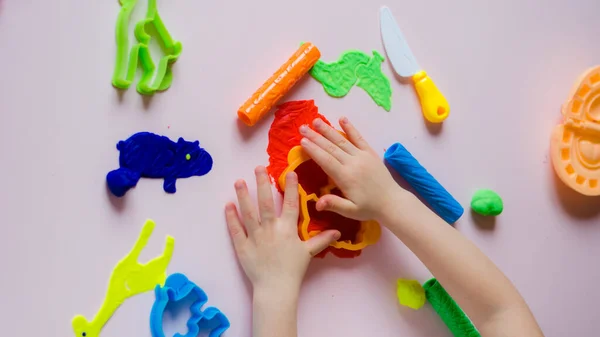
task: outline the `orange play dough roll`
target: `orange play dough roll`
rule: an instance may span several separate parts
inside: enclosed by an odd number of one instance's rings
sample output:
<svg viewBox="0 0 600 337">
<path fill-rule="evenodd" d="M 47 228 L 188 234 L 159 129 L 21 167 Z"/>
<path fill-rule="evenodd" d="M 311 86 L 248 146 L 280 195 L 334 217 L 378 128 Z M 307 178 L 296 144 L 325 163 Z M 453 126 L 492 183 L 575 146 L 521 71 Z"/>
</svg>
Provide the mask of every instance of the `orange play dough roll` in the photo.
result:
<svg viewBox="0 0 600 337">
<path fill-rule="evenodd" d="M 310 70 L 319 59 L 321 54 L 317 47 L 310 43 L 304 43 L 256 92 L 238 109 L 238 116 L 247 126 L 252 126 L 268 113 L 275 104 L 293 87 L 296 82 Z"/>
<path fill-rule="evenodd" d="M 556 126 L 552 134 L 550 146 L 552 162 L 556 173 L 565 184 L 581 194 L 592 196 L 600 196 L 600 65 L 586 71 L 580 78 L 574 87 L 567 102 L 563 107 L 562 112 L 564 118 L 563 123 Z"/>
</svg>

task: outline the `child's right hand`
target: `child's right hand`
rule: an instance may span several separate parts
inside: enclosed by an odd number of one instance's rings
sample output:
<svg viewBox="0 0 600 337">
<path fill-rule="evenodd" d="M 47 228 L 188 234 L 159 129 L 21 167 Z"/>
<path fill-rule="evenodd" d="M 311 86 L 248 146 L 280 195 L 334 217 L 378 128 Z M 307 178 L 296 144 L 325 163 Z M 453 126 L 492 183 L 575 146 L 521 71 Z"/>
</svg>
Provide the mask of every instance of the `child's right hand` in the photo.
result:
<svg viewBox="0 0 600 337">
<path fill-rule="evenodd" d="M 323 210 L 332 211 L 346 217 L 362 221 L 369 220 L 381 220 L 384 216 L 384 210 L 398 209 L 396 202 L 400 202 L 403 197 L 410 194 L 399 186 L 394 180 L 385 165 L 376 153 L 362 137 L 353 125 L 345 117 L 340 119 L 340 126 L 347 135 L 347 139 L 320 119 L 314 119 L 313 124 L 315 131 L 306 125 L 300 127 L 300 134 L 304 137 L 301 142 L 302 147 L 309 155 L 333 180 L 343 193 L 346 199 L 333 195 L 326 195 L 320 198 L 316 205 L 317 210 Z"/>
<path fill-rule="evenodd" d="M 304 138 L 300 141 L 303 148 L 340 188 L 346 199 L 333 195 L 327 195 L 320 198 L 316 206 L 317 210 L 328 210 L 356 220 L 375 220 L 385 225 L 420 259 L 463 309 L 483 336 L 544 336 L 526 303 L 505 275 L 472 243 L 431 211 L 412 194 L 398 186 L 382 161 L 346 118 L 341 118 L 340 124 L 348 139 L 319 119 L 312 121 L 316 132 L 305 125 L 299 129 Z"/>
</svg>

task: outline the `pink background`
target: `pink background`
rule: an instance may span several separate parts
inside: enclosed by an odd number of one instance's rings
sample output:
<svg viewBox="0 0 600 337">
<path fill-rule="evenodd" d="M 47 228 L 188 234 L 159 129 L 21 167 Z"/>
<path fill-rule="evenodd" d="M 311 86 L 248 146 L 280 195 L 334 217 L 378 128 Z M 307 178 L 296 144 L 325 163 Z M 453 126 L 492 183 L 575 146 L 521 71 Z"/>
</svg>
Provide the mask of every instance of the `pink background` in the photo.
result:
<svg viewBox="0 0 600 337">
<path fill-rule="evenodd" d="M 70 320 L 78 312 L 91 318 L 101 304 L 112 267 L 132 246 L 146 218 L 154 219 L 158 226 L 142 258 L 150 258 L 160 253 L 166 233 L 176 237 L 176 248 L 168 273 L 183 272 L 207 291 L 210 305 L 223 309 L 233 323 L 226 336 L 251 336 L 250 289 L 236 262 L 225 227 L 222 206 L 234 198 L 233 181 L 238 178 L 252 179 L 254 166 L 267 163 L 267 132 L 273 115 L 252 129 L 239 124 L 235 109 L 304 41 L 314 41 L 327 61 L 334 60 L 346 49 L 382 50 L 378 19 L 379 1 L 352 0 L 256 1 L 228 1 L 158 0 L 159 9 L 174 38 L 183 42 L 184 50 L 174 69 L 174 83 L 168 92 L 144 99 L 132 88 L 122 95 L 110 85 L 115 53 L 114 30 L 119 6 L 117 1 L 43 0 L 0 1 L 0 59 L 2 67 L 0 94 L 1 213 L 3 218 L 1 297 L 2 334 L 8 336 L 72 336 Z M 560 116 L 559 110 L 576 78 L 587 68 L 600 63 L 600 3 L 596 0 L 504 0 L 393 1 L 389 3 L 422 67 L 428 71 L 450 102 L 452 113 L 441 130 L 425 126 L 413 88 L 395 81 L 388 62 L 382 69 L 393 81 L 393 107 L 389 114 L 374 104 L 365 92 L 356 87 L 343 99 L 329 98 L 317 82 L 307 77 L 284 100 L 313 99 L 330 120 L 349 115 L 378 152 L 400 140 L 465 207 L 477 187 L 493 188 L 504 198 L 505 209 L 492 230 L 478 226 L 468 210 L 456 227 L 487 253 L 519 288 L 548 336 L 589 336 L 598 334 L 600 230 L 600 199 L 580 196 L 566 188 L 554 175 L 548 156 L 550 132 Z M 302 293 L 299 315 L 300 336 L 450 336 L 429 305 L 417 312 L 399 306 L 395 297 L 395 280 L 400 277 L 426 281 L 431 275 L 407 248 L 386 232 L 380 242 L 354 261 L 329 257 L 312 263 Z M 118 166 L 117 142 L 140 130 L 200 141 L 216 159 L 213 171 L 204 177 L 179 180 L 176 195 L 164 194 L 161 180 L 143 180 L 120 201 L 108 196 L 104 174 Z M 149 336 L 148 315 L 155 295 L 148 293 L 127 300 L 103 331 L 102 336 Z M 140 0 L 133 20 L 141 18 L 147 4 Z"/>
</svg>

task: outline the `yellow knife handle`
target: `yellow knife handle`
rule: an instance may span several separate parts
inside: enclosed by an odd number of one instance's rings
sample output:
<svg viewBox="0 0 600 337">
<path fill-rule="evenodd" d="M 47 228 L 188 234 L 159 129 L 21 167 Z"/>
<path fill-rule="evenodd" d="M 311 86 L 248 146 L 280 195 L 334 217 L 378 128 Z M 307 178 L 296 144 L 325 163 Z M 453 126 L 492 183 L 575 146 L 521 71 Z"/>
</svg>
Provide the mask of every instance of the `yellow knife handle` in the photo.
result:
<svg viewBox="0 0 600 337">
<path fill-rule="evenodd" d="M 413 76 L 414 84 L 420 100 L 424 116 L 429 122 L 436 123 L 441 123 L 448 117 L 450 110 L 448 102 L 432 80 L 424 71 L 420 71 Z"/>
</svg>

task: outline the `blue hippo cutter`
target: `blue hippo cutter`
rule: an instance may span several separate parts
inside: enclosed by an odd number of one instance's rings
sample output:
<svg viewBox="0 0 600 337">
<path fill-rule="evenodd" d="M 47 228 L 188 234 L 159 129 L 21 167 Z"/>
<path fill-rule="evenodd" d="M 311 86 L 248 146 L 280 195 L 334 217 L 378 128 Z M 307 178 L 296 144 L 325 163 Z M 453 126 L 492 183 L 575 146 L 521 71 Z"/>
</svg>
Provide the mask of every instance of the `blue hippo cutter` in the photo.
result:
<svg viewBox="0 0 600 337">
<path fill-rule="evenodd" d="M 201 336 L 215 337 L 219 337 L 230 327 L 230 323 L 227 317 L 218 309 L 214 307 L 202 308 L 208 300 L 206 293 L 183 274 L 177 273 L 169 276 L 166 280 L 164 287 L 157 285 L 155 289 L 155 294 L 156 298 L 150 314 L 150 329 L 153 337 L 165 337 L 163 326 L 163 316 L 169 304 L 174 305 L 178 302 L 185 303 L 184 299 L 189 298 L 194 299 L 189 308 L 190 315 L 187 321 L 188 332 L 184 335 L 177 333 L 172 337 L 196 337 L 202 332 Z"/>
<path fill-rule="evenodd" d="M 213 160 L 210 154 L 199 146 L 199 141 L 190 142 L 180 138 L 176 143 L 167 137 L 147 132 L 138 132 L 126 140 L 118 142 L 117 148 L 120 152 L 119 160 L 120 168 L 109 172 L 106 178 L 108 187 L 112 194 L 118 197 L 124 196 L 127 191 L 136 185 L 141 177 L 154 178 L 164 178 L 163 188 L 166 193 L 176 193 L 176 179 L 181 178 L 187 178 L 193 176 L 203 176 L 211 170 L 213 165 Z"/>
</svg>

